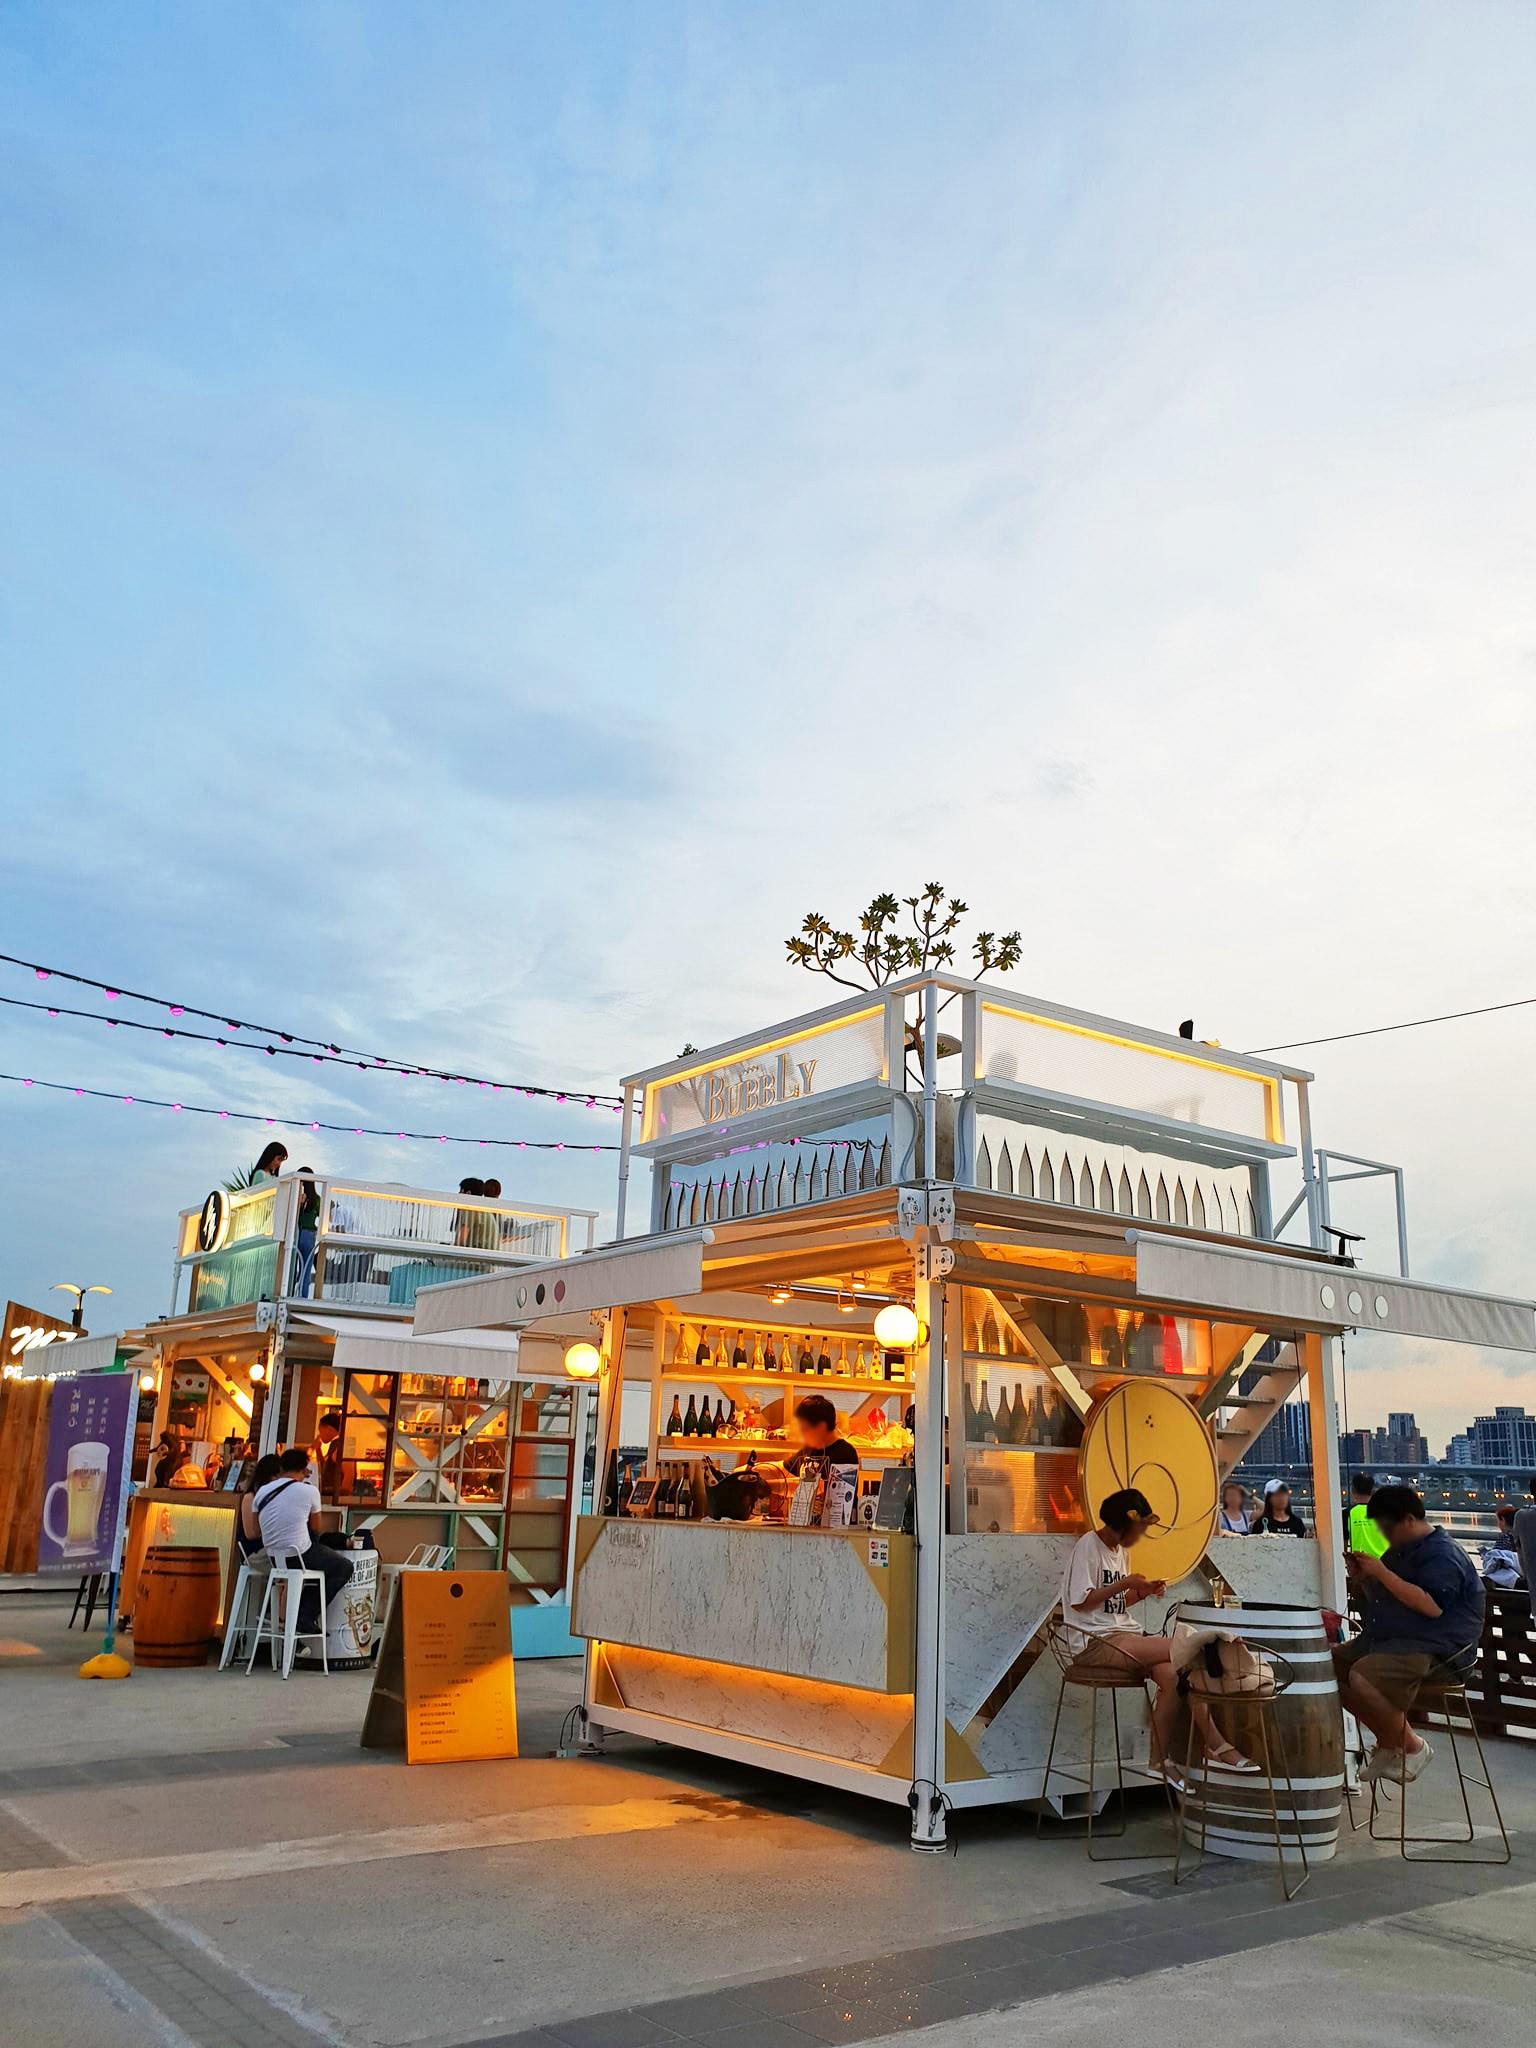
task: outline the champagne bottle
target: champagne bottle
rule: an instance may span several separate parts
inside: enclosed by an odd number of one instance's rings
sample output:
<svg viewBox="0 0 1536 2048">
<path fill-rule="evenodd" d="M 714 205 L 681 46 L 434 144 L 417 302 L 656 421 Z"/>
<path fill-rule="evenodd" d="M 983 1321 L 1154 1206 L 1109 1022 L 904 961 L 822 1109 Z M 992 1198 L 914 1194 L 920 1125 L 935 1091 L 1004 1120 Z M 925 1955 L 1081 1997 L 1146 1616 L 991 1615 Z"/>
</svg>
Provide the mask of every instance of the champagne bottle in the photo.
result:
<svg viewBox="0 0 1536 2048">
<path fill-rule="evenodd" d="M 798 1362 L 798 1371 L 801 1376 L 809 1377 L 814 1375 L 816 1369 L 809 1334 L 801 1340 L 801 1346 Z"/>
<path fill-rule="evenodd" d="M 851 1378 L 851 1370 L 848 1358 L 846 1339 L 841 1339 L 836 1366 L 836 1376 L 845 1380 Z"/>
<path fill-rule="evenodd" d="M 762 1361 L 762 1369 L 767 1372 L 772 1373 L 779 1371 L 779 1364 L 775 1349 L 773 1336 L 771 1332 L 766 1336 L 763 1348 Z"/>
<path fill-rule="evenodd" d="M 1046 1444 L 1046 1413 L 1042 1391 L 1037 1387 L 1031 1400 L 1027 1425 L 1026 1441 L 1037 1448 Z"/>
<path fill-rule="evenodd" d="M 699 1331 L 699 1338 L 695 1353 L 695 1364 L 702 1366 L 711 1362 L 711 1353 L 707 1329 L 701 1325 Z"/>
<path fill-rule="evenodd" d="M 667 1434 L 674 1437 L 682 1434 L 684 1429 L 684 1422 L 678 1394 L 674 1393 L 674 1398 L 671 1412 L 667 1425 Z"/>
<path fill-rule="evenodd" d="M 683 1346 L 684 1338 L 683 1326 L 679 1324 L 674 1327 L 672 1345 L 669 1362 L 673 1367 L 681 1365 L 684 1361 L 684 1350 Z"/>
<path fill-rule="evenodd" d="M 857 1341 L 857 1350 L 854 1365 L 854 1377 L 858 1380 L 864 1380 L 868 1377 L 869 1369 L 866 1359 L 862 1337 Z"/>
<path fill-rule="evenodd" d="M 1005 1386 L 999 1395 L 994 1416 L 994 1422 L 999 1442 L 1005 1444 L 1012 1441 L 1012 1411 L 1009 1389 Z"/>
<path fill-rule="evenodd" d="M 680 1520 L 688 1520 L 693 1518 L 693 1487 L 688 1469 L 684 1467 L 675 1497 L 674 1516 Z"/>
<path fill-rule="evenodd" d="M 821 1339 L 816 1365 L 816 1372 L 819 1377 L 827 1377 L 832 1375 L 832 1361 L 828 1343 L 824 1335 Z"/>
<path fill-rule="evenodd" d="M 691 1392 L 682 1427 L 682 1435 L 687 1438 L 698 1434 L 699 1422 L 695 1395 Z"/>
<path fill-rule="evenodd" d="M 1008 1431 L 1006 1441 L 1016 1445 L 1026 1442 L 1028 1427 L 1028 1412 L 1022 1382 L 1016 1382 L 1013 1391 L 1013 1399 L 1008 1418 Z"/>
<path fill-rule="evenodd" d="M 764 1342 L 762 1333 L 755 1332 L 750 1354 L 749 1369 L 756 1371 L 764 1370 Z"/>
<path fill-rule="evenodd" d="M 979 1411 L 968 1379 L 964 1385 L 964 1430 L 965 1440 L 969 1443 L 979 1442 L 980 1436 Z"/>
<path fill-rule="evenodd" d="M 980 1441 L 986 1444 L 995 1444 L 998 1440 L 995 1420 L 990 1404 L 990 1390 L 984 1383 L 982 1387 L 981 1401 L 978 1418 Z"/>
<path fill-rule="evenodd" d="M 701 1402 L 698 1430 L 698 1435 L 702 1438 L 713 1438 L 715 1434 L 714 1416 L 709 1400 L 706 1395 Z"/>
<path fill-rule="evenodd" d="M 730 1405 L 730 1411 L 728 1415 L 726 1399 L 722 1397 L 717 1404 L 713 1434 L 718 1437 L 724 1434 L 734 1414 L 734 1400 Z"/>
<path fill-rule="evenodd" d="M 738 1328 L 735 1346 L 732 1353 L 732 1365 L 739 1369 L 748 1366 L 748 1353 L 744 1343 L 742 1330 Z"/>
<path fill-rule="evenodd" d="M 665 1465 L 659 1465 L 657 1486 L 653 1499 L 653 1517 L 658 1520 L 666 1520 L 670 1518 L 670 1491 L 671 1487 L 670 1468 Z"/>
</svg>

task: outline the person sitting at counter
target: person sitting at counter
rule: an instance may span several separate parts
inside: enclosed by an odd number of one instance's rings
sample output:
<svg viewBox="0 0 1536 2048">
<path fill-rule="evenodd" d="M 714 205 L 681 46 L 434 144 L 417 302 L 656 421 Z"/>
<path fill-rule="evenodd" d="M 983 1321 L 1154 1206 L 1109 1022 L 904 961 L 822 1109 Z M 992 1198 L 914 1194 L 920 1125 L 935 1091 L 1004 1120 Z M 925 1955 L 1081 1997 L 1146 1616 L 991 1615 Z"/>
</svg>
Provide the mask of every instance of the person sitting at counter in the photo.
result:
<svg viewBox="0 0 1536 2048">
<path fill-rule="evenodd" d="M 309 1453 L 297 1446 L 280 1455 L 278 1474 L 255 1492 L 252 1500 L 264 1547 L 270 1555 L 294 1554 L 305 1571 L 317 1571 L 324 1577 L 326 1605 L 353 1577 L 353 1565 L 346 1553 L 316 1542 L 322 1503 L 317 1489 L 308 1482 Z M 314 1588 L 306 1585 L 300 1604 L 298 1626 L 301 1632 L 314 1632 L 320 1625 Z"/>
<path fill-rule="evenodd" d="M 1275 1534 L 1305 1537 L 1307 1533 L 1305 1522 L 1291 1509 L 1291 1487 L 1282 1479 L 1271 1479 L 1264 1487 L 1264 1507 L 1251 1526 L 1250 1533 Z"/>
<path fill-rule="evenodd" d="M 1427 1522 L 1422 1496 L 1406 1485 L 1391 1484 L 1378 1488 L 1370 1501 L 1369 1514 L 1389 1541 L 1383 1557 L 1353 1551 L 1348 1557 L 1350 1585 L 1364 1597 L 1361 1634 L 1332 1652 L 1343 1706 L 1378 1738 L 1363 1775 L 1405 1783 L 1417 1778 L 1433 1756 L 1432 1746 L 1411 1728 L 1406 1717 L 1425 1679 L 1438 1670 L 1462 1676 L 1474 1663 L 1483 1631 L 1485 1600 L 1483 1585 L 1471 1560 L 1444 1530 Z"/>
<path fill-rule="evenodd" d="M 1140 1490 L 1127 1487 L 1107 1497 L 1099 1506 L 1100 1525 L 1078 1540 L 1068 1557 L 1062 1585 L 1061 1602 L 1072 1669 L 1132 1670 L 1155 1684 L 1157 1695 L 1151 1715 L 1153 1766 L 1176 1792 L 1182 1789 L 1182 1774 L 1171 1760 L 1170 1741 L 1179 1703 L 1178 1675 L 1171 1661 L 1171 1642 L 1165 1635 L 1144 1633 L 1130 1616 L 1129 1608 L 1166 1593 L 1166 1583 L 1128 1570 L 1126 1554 L 1160 1520 Z M 1204 1702 L 1190 1698 L 1189 1705 L 1208 1760 L 1229 1770 L 1255 1774 L 1259 1768 L 1220 1735 Z"/>
<path fill-rule="evenodd" d="M 267 1454 L 256 1463 L 249 1488 L 241 1494 L 237 1520 L 237 1542 L 242 1558 L 249 1558 L 262 1548 L 261 1528 L 254 1504 L 255 1494 L 279 1476 L 280 1462 L 276 1454 Z"/>
</svg>

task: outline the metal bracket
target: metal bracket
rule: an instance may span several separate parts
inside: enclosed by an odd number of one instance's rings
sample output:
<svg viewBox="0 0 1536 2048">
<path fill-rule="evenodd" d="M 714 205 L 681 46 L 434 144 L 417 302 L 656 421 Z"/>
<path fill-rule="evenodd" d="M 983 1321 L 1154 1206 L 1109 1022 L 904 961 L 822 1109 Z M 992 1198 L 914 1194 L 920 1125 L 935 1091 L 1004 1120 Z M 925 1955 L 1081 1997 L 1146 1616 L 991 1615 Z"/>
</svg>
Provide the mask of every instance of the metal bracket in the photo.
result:
<svg viewBox="0 0 1536 2048">
<path fill-rule="evenodd" d="M 952 1237 L 955 1224 L 955 1200 L 952 1186 L 903 1186 L 898 1189 L 898 1227 L 902 1238 L 918 1243 L 947 1240 Z"/>
<path fill-rule="evenodd" d="M 917 1248 L 915 1254 L 915 1274 L 918 1281 L 934 1282 L 942 1280 L 954 1269 L 957 1254 L 951 1246 L 926 1244 Z"/>
<path fill-rule="evenodd" d="M 289 1312 L 287 1304 L 270 1301 L 260 1301 L 255 1304 L 255 1327 L 260 1332 L 275 1330 L 280 1334 L 285 1334 L 288 1327 Z"/>
</svg>

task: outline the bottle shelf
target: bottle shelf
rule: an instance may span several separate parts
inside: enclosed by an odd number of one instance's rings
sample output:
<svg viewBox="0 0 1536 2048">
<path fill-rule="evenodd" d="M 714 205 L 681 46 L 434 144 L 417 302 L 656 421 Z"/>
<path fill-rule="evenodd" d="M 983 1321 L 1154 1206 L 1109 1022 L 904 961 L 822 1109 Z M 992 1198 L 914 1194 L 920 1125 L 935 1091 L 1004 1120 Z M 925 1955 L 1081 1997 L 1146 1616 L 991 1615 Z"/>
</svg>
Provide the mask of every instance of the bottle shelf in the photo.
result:
<svg viewBox="0 0 1536 2048">
<path fill-rule="evenodd" d="M 993 1454 L 1070 1457 L 1074 1459 L 1078 1456 L 1080 1445 L 1066 1446 L 1003 1442 L 986 1442 L 967 1438 L 966 1447 L 967 1451 L 980 1451 Z"/>
<path fill-rule="evenodd" d="M 658 1457 L 672 1457 L 695 1451 L 713 1457 L 771 1453 L 775 1459 L 793 1455 L 799 1447 L 789 1441 L 748 1439 L 692 1438 L 662 1436 L 658 1441 Z M 861 1458 L 900 1459 L 910 1454 L 908 1448 L 893 1446 L 873 1446 L 848 1437 L 848 1441 Z"/>
<path fill-rule="evenodd" d="M 773 1386 L 804 1385 L 820 1387 L 835 1386 L 868 1392 L 877 1391 L 888 1393 L 910 1391 L 913 1382 L 846 1377 L 833 1373 L 827 1374 L 778 1371 L 770 1372 L 727 1366 L 701 1365 L 690 1368 L 673 1365 L 662 1368 L 662 1380 L 681 1384 L 708 1385 L 740 1384 Z"/>
</svg>

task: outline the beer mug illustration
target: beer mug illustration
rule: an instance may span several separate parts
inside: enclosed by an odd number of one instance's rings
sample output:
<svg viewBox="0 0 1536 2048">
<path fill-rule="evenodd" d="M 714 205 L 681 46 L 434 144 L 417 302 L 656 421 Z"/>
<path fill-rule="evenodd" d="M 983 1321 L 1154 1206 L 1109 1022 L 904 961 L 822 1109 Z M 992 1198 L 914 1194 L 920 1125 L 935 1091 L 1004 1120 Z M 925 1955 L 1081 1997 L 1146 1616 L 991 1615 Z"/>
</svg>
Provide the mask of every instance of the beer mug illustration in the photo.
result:
<svg viewBox="0 0 1536 2048">
<path fill-rule="evenodd" d="M 66 1458 L 66 1477 L 48 1487 L 43 1502 L 43 1531 L 56 1544 L 63 1556 L 78 1556 L 94 1551 L 110 1463 L 109 1446 L 99 1442 L 82 1442 L 71 1447 Z M 53 1515 L 54 1496 L 64 1495 L 63 1530 L 56 1528 Z"/>
</svg>

